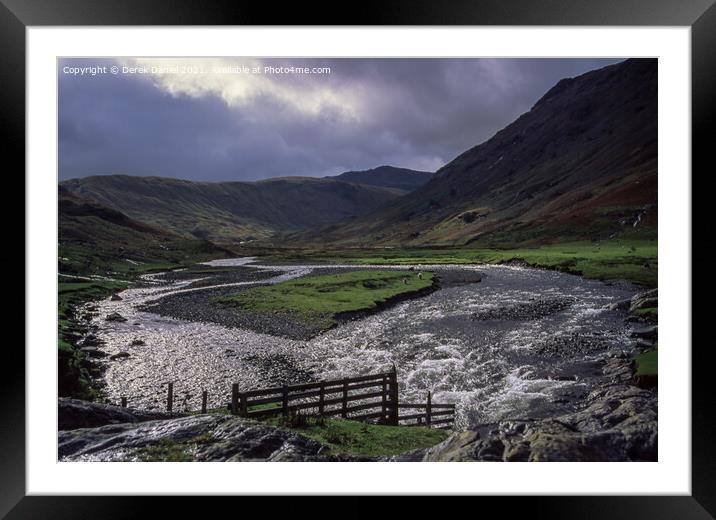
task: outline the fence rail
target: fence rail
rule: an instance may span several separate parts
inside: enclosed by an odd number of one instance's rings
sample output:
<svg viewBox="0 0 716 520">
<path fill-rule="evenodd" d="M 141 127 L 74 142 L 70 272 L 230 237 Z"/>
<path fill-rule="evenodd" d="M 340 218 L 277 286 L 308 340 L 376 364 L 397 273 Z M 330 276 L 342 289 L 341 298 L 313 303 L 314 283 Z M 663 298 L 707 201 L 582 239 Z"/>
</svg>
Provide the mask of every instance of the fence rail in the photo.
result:
<svg viewBox="0 0 716 520">
<path fill-rule="evenodd" d="M 390 372 L 347 378 L 242 391 L 237 383 L 232 384 L 229 408 L 233 415 L 252 418 L 262 418 L 278 415 L 301 414 L 326 417 L 339 416 L 345 419 L 361 421 L 377 419 L 380 424 L 451 428 L 455 419 L 455 404 L 432 403 L 432 395 L 428 391 L 426 403 L 399 403 L 397 373 L 395 367 Z M 167 410 L 171 413 L 173 405 L 173 384 L 169 382 L 167 390 Z M 203 390 L 201 412 L 207 413 L 207 392 Z M 126 406 L 126 398 L 122 397 L 122 406 Z"/>
</svg>

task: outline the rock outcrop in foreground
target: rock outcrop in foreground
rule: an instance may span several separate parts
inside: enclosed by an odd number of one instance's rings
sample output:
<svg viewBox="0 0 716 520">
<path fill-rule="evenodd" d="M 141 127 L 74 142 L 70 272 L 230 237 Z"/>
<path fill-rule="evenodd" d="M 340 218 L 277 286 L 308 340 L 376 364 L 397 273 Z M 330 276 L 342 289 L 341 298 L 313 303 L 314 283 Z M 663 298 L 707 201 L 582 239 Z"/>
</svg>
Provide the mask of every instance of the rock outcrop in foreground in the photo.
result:
<svg viewBox="0 0 716 520">
<path fill-rule="evenodd" d="M 632 372 L 629 361 L 621 359 L 610 359 L 603 371 L 612 378 L 612 384 L 594 391 L 587 396 L 584 408 L 576 412 L 557 417 L 530 421 L 522 420 L 506 421 L 463 432 L 456 433 L 435 447 L 397 457 L 393 460 L 451 461 L 656 461 L 658 453 L 657 416 L 657 399 L 655 390 L 644 390 L 629 384 Z"/>
<path fill-rule="evenodd" d="M 75 413 L 82 408 L 89 418 L 89 422 L 108 421 L 101 426 L 60 431 L 58 435 L 58 452 L 61 461 L 131 461 L 154 460 L 230 461 L 323 461 L 328 459 L 320 454 L 326 449 L 322 444 L 292 432 L 246 419 L 220 414 L 197 415 L 147 420 L 147 413 L 124 409 L 114 406 L 90 403 L 83 403 L 61 398 L 59 403 L 61 423 L 64 412 Z M 125 420 L 120 424 L 114 424 L 118 420 Z"/>
</svg>

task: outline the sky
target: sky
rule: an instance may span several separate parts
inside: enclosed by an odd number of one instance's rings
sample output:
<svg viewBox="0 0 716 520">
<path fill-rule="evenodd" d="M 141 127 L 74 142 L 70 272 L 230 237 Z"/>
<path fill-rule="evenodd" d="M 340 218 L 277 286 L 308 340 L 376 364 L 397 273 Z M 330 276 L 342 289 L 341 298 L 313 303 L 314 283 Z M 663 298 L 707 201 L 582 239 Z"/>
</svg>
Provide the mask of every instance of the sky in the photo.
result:
<svg viewBox="0 0 716 520">
<path fill-rule="evenodd" d="M 476 144 L 482 143 L 526 111 L 558 81 L 620 61 L 616 59 L 459 59 L 177 58 L 137 58 L 103 59 L 74 58 L 58 60 L 58 84 L 59 180 L 94 175 L 118 174 L 171 177 L 199 181 L 250 181 L 283 176 L 324 176 L 388 165 L 433 172 Z"/>
</svg>

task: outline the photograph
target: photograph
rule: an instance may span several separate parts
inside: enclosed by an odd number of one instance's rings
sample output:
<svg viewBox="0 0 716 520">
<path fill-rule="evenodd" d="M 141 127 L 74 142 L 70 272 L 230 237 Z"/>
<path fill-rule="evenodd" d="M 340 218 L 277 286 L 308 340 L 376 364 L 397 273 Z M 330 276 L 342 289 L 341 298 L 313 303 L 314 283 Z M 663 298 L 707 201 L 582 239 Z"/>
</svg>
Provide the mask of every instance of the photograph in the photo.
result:
<svg viewBox="0 0 716 520">
<path fill-rule="evenodd" d="M 659 462 L 658 349 L 659 56 L 630 55 L 613 57 L 476 57 L 56 56 L 57 177 L 44 179 L 57 194 L 57 463 L 122 462 Z"/>
</svg>

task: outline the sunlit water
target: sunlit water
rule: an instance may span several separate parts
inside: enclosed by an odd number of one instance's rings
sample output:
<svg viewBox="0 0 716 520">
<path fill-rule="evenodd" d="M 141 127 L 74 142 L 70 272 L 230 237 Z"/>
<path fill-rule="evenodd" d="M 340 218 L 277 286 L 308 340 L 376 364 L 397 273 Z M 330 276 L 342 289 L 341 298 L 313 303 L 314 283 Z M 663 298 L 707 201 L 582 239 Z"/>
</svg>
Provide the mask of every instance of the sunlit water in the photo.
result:
<svg viewBox="0 0 716 520">
<path fill-rule="evenodd" d="M 543 416 L 574 405 L 577 397 L 602 381 L 592 362 L 610 352 L 633 348 L 623 313 L 604 309 L 606 305 L 632 296 L 635 291 L 629 287 L 609 285 L 558 272 L 517 267 L 480 265 L 476 266 L 420 266 L 424 270 L 467 269 L 483 273 L 482 282 L 439 290 L 423 298 L 407 301 L 369 317 L 347 323 L 308 341 L 292 340 L 219 325 L 178 320 L 138 310 L 141 305 L 172 294 L 195 290 L 210 290 L 221 285 L 192 288 L 193 280 L 168 283 L 155 274 L 143 277 L 150 287 L 129 289 L 120 293 L 121 301 L 104 300 L 96 304 L 98 310 L 92 321 L 108 355 L 128 351 L 129 357 L 115 361 L 106 357 L 105 389 L 111 402 L 127 396 L 132 407 L 163 408 L 166 397 L 166 381 L 174 382 L 176 409 L 198 409 L 202 390 L 208 390 L 209 406 L 224 406 L 229 399 L 231 382 L 238 382 L 242 390 L 276 385 L 276 373 L 298 373 L 313 380 L 382 372 L 396 364 L 402 401 L 424 401 L 428 389 L 433 392 L 433 402 L 458 403 L 459 426 L 490 422 L 499 419 Z M 474 313 L 544 297 L 571 297 L 575 303 L 553 315 L 531 320 L 474 320 Z M 561 337 L 587 336 L 598 343 L 598 347 L 580 355 L 548 356 L 535 354 L 539 347 Z M 280 272 L 279 276 L 258 282 L 244 282 L 224 285 L 250 285 L 273 283 L 305 275 L 322 266 L 301 265 L 276 267 L 251 264 L 252 258 L 210 262 L 217 266 L 245 265 Z M 109 322 L 104 318 L 114 311 L 127 318 L 127 322 Z"/>
</svg>

